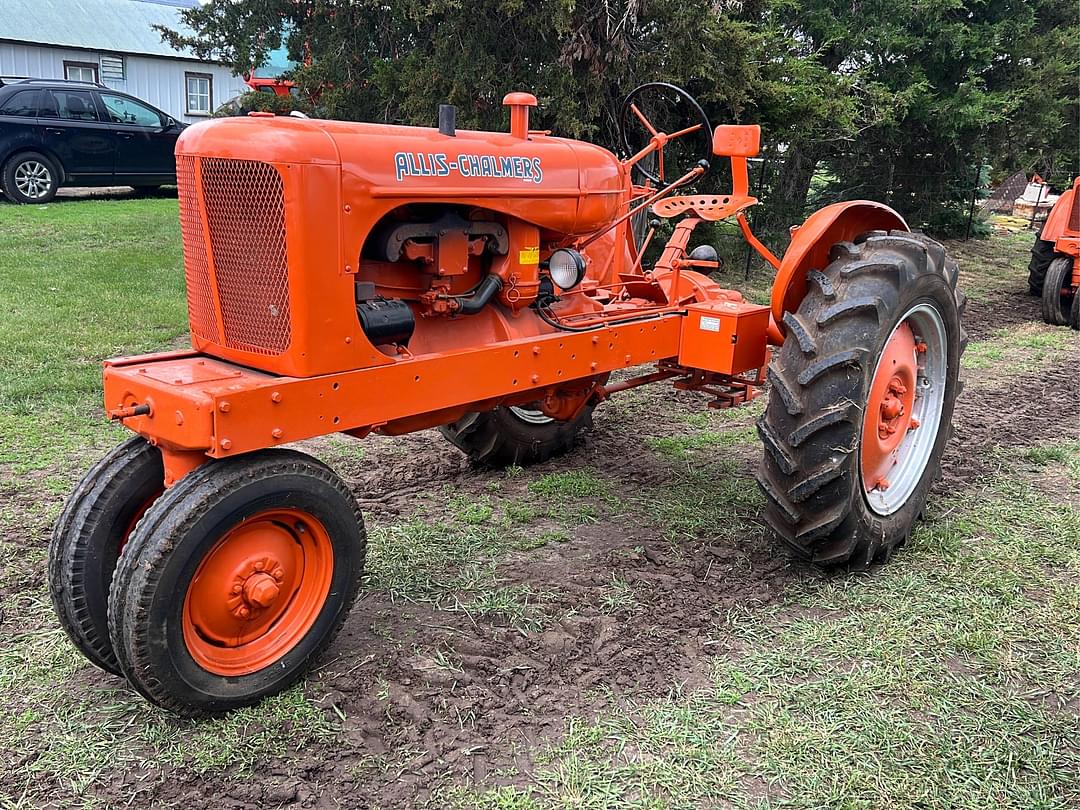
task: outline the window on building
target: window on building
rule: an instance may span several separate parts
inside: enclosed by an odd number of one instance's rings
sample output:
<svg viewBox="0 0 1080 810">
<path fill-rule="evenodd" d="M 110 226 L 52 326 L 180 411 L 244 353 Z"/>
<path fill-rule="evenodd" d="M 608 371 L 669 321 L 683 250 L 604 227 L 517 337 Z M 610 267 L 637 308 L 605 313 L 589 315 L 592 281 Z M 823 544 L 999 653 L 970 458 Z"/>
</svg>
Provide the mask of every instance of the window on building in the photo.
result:
<svg viewBox="0 0 1080 810">
<path fill-rule="evenodd" d="M 66 61 L 64 61 L 65 78 L 69 80 L 92 82 L 98 82 L 98 65 L 93 63 Z"/>
<path fill-rule="evenodd" d="M 210 115 L 212 110 L 212 76 L 208 74 L 185 73 L 186 93 L 186 111 L 188 115 Z"/>
<path fill-rule="evenodd" d="M 153 127 L 157 128 L 163 126 L 163 122 L 158 112 L 125 96 L 102 92 L 101 97 L 109 118 L 114 123 L 120 123 L 134 126 Z"/>
<path fill-rule="evenodd" d="M 51 95 L 58 112 L 58 117 L 62 119 L 81 121 L 97 121 L 98 117 L 91 93 L 83 90 L 52 90 Z"/>
<path fill-rule="evenodd" d="M 24 90 L 14 93 L 0 108 L 0 115 L 24 117 L 38 117 L 40 90 Z"/>
</svg>

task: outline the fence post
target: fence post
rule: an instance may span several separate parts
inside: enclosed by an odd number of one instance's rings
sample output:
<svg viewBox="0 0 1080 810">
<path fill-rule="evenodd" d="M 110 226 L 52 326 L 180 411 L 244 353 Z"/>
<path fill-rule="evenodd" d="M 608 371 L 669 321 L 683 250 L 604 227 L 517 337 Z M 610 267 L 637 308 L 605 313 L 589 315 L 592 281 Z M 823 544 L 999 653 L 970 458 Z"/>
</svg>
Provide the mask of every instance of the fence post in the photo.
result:
<svg viewBox="0 0 1080 810">
<path fill-rule="evenodd" d="M 981 174 L 981 165 L 976 165 L 975 177 L 973 185 L 971 200 L 967 221 L 965 235 L 965 242 L 970 238 L 976 200 Z"/>
<path fill-rule="evenodd" d="M 1039 185 L 1040 187 L 1036 202 L 1032 209 L 1031 217 L 1028 228 L 1034 230 L 1034 224 L 1043 195 L 1044 190 L 1049 186 L 1044 183 Z"/>
</svg>

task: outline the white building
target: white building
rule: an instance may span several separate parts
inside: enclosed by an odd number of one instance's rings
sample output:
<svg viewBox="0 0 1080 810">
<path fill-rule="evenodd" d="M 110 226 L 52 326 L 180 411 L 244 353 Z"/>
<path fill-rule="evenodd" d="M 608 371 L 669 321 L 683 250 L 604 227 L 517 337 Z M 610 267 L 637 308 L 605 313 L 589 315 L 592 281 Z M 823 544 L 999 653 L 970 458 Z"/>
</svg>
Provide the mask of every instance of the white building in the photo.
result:
<svg viewBox="0 0 1080 810">
<path fill-rule="evenodd" d="M 160 24 L 174 30 L 189 31 L 180 21 L 179 11 L 195 5 L 197 0 L 0 0 L 0 77 L 63 78 L 98 82 L 144 100 L 180 121 L 195 122 L 210 115 L 222 103 L 250 89 L 226 65 L 199 60 L 190 54 L 172 49 L 151 26 Z"/>
</svg>

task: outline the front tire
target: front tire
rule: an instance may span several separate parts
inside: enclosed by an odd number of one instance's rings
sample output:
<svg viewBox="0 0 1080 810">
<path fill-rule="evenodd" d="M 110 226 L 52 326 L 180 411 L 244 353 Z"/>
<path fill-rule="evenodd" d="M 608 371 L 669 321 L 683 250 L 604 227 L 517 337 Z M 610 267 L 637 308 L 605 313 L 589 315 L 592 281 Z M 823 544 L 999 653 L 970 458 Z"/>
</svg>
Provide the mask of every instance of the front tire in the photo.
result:
<svg viewBox="0 0 1080 810">
<path fill-rule="evenodd" d="M 48 573 L 50 595 L 59 623 L 74 644 L 88 660 L 105 671 L 118 675 L 122 674 L 109 637 L 107 606 L 110 587 L 118 561 L 138 521 L 164 490 L 164 472 L 161 452 L 141 437 L 135 436 L 115 448 L 91 468 L 70 495 L 54 528 L 49 548 Z"/>
<path fill-rule="evenodd" d="M 1074 259 L 1059 254 L 1050 264 L 1046 274 L 1045 283 L 1042 293 L 1042 316 L 1045 323 L 1052 325 L 1066 325 L 1070 323 L 1073 299 L 1077 297 L 1071 286 L 1073 265 Z"/>
<path fill-rule="evenodd" d="M 827 269 L 809 273 L 809 289 L 797 312 L 784 315 L 789 334 L 769 370 L 771 388 L 767 409 L 758 426 L 765 450 L 759 481 L 766 496 L 765 521 L 775 535 L 802 557 L 819 564 L 861 567 L 888 556 L 907 539 L 939 471 L 958 388 L 959 359 L 966 341 L 960 322 L 964 300 L 956 288 L 958 270 L 939 244 L 915 234 L 874 232 L 860 241 L 835 245 Z"/>
<path fill-rule="evenodd" d="M 156 705 L 187 717 L 247 706 L 285 689 L 300 679 L 337 633 L 357 595 L 365 557 L 365 535 L 360 510 L 345 484 L 325 465 L 296 451 L 272 450 L 206 464 L 185 476 L 154 504 L 136 530 L 116 572 L 109 600 L 110 635 L 120 666 L 134 687 Z"/>
<path fill-rule="evenodd" d="M 48 203 L 54 198 L 59 187 L 59 172 L 53 161 L 40 153 L 26 152 L 12 157 L 5 165 L 0 179 L 5 195 L 14 202 L 25 204 L 37 204 Z"/>
<path fill-rule="evenodd" d="M 573 419 L 566 421 L 555 420 L 529 408 L 500 406 L 490 411 L 466 414 L 462 419 L 439 428 L 443 437 L 468 456 L 471 461 L 479 465 L 491 467 L 521 466 L 542 462 L 567 452 L 573 448 L 582 432 L 591 426 L 594 406 L 588 404 Z"/>
</svg>

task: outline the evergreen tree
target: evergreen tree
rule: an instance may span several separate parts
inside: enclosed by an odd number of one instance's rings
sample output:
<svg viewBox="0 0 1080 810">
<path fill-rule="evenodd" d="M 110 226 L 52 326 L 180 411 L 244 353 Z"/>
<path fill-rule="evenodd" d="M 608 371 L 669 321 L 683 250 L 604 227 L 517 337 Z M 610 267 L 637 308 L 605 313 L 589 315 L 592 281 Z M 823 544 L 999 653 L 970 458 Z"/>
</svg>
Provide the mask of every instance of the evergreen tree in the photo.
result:
<svg viewBox="0 0 1080 810">
<path fill-rule="evenodd" d="M 918 226 L 955 207 L 969 195 L 977 170 L 985 161 L 1002 173 L 1021 168 L 1046 172 L 1062 182 L 1077 171 L 1080 25 L 1075 0 L 468 0 L 214 0 L 182 13 L 195 36 L 162 32 L 170 42 L 248 72 L 283 42 L 298 66 L 293 77 L 331 118 L 433 125 L 438 102 L 455 103 L 460 127 L 504 128 L 503 94 L 510 90 L 530 90 L 541 99 L 535 125 L 615 147 L 617 111 L 625 94 L 640 82 L 661 80 L 687 87 L 715 122 L 760 122 L 770 166 L 768 227 L 778 233 L 825 200 L 861 197 L 888 201 Z"/>
</svg>

